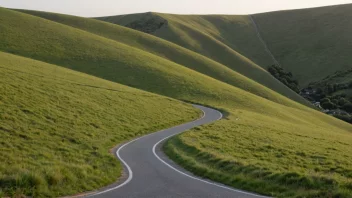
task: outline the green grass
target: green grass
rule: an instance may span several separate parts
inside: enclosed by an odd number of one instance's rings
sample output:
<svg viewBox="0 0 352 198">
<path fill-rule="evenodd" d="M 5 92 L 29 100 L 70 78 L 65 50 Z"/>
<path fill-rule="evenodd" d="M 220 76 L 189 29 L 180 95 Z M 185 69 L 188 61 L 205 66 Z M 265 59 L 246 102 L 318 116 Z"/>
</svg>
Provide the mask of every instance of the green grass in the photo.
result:
<svg viewBox="0 0 352 198">
<path fill-rule="evenodd" d="M 351 82 L 352 84 L 352 69 L 348 69 L 350 70 L 340 71 L 328 76 L 325 78 L 317 82 L 311 83 L 310 82 L 310 86 L 317 87 L 318 87 L 324 90 L 329 84 L 331 85 L 338 84 L 342 85 L 346 85 L 348 86 Z M 333 95 L 344 94 L 346 95 L 346 99 L 352 98 L 352 90 L 350 87 L 349 89 L 345 89 L 339 90 L 332 94 Z"/>
<path fill-rule="evenodd" d="M 221 81 L 258 95 L 270 100 L 283 104 L 287 104 L 286 100 L 262 85 L 253 82 L 236 72 L 221 64 L 206 57 L 167 41 L 151 35 L 145 34 L 120 26 L 102 22 L 97 20 L 58 14 L 24 10 L 20 11 L 67 25 L 84 30 L 91 33 L 123 43 L 127 45 L 153 54 L 161 58 L 166 59 Z M 271 88 L 285 96 L 303 104 L 309 104 L 305 100 L 277 81 L 272 81 L 270 77 L 272 85 Z"/>
<path fill-rule="evenodd" d="M 168 141 L 164 147 L 164 150 L 170 158 L 197 175 L 223 183 L 233 187 L 276 197 L 352 197 L 352 182 L 351 143 L 352 139 L 351 135 L 352 127 L 345 125 L 345 131 L 320 124 L 318 116 L 325 117 L 325 115 L 312 114 L 289 110 L 282 108 L 286 115 L 291 115 L 297 119 L 300 116 L 301 120 L 295 120 L 251 112 L 240 109 L 235 110 L 227 108 L 230 113 L 228 118 L 207 126 L 198 127 Z M 318 118 L 315 122 L 311 117 Z"/>
<path fill-rule="evenodd" d="M 168 21 L 168 25 L 156 31 L 153 35 L 167 40 L 210 58 L 231 70 L 235 71 L 285 96 L 300 102 L 297 98 L 296 94 L 280 83 L 278 83 L 267 71 L 257 64 L 268 66 L 274 64 L 265 51 L 256 34 L 254 27 L 248 16 L 208 16 L 186 15 L 176 15 L 156 13 L 143 13 L 141 14 L 127 15 L 123 17 L 117 16 L 98 18 L 99 19 L 118 24 L 125 25 L 135 20 L 152 15 L 166 19 Z"/>
<path fill-rule="evenodd" d="M 200 175 L 240 188 L 277 196 L 286 197 L 329 195 L 326 191 L 334 195 L 338 193 L 346 197 L 351 195 L 350 171 L 352 168 L 350 147 L 352 126 L 286 98 L 235 72 L 237 65 L 242 65 L 250 73 L 263 75 L 264 80 L 267 73 L 252 62 L 230 50 L 229 58 L 238 61 L 231 66 L 221 64 L 154 37 L 114 25 L 69 16 L 34 13 L 34 14 L 51 20 L 0 8 L 0 50 L 83 72 L 108 80 L 180 100 L 188 101 L 218 108 L 228 115 L 226 119 L 192 130 L 169 141 L 166 147 L 167 153 L 176 161 Z M 96 105 L 94 98 L 84 97 L 81 89 L 70 91 L 77 97 L 89 100 L 86 106 L 93 109 L 87 112 L 95 115 L 101 110 Z M 130 106 L 118 106 L 116 110 L 133 113 L 134 103 L 143 105 L 143 96 L 134 96 Z M 152 127 L 146 122 L 137 117 L 119 121 L 123 125 L 131 120 L 143 122 L 133 127 Z M 172 58 L 174 54 L 180 57 L 188 58 L 188 64 L 197 63 L 197 66 L 186 65 Z M 87 190 L 84 186 L 72 186 L 68 193 Z M 154 120 L 157 124 L 156 115 L 166 116 L 156 111 L 154 115 L 148 115 L 148 121 Z M 23 158 L 29 160 L 19 164 L 27 166 L 35 162 L 31 159 Z M 43 111 L 56 110 L 56 106 L 43 107 Z M 105 185 L 107 181 L 98 181 L 102 177 L 98 177 L 96 186 Z M 88 79 L 85 83 L 95 86 L 99 83 Z M 158 47 L 154 48 L 143 43 L 155 42 Z M 85 132 L 75 128 L 75 135 L 81 135 Z M 242 62 L 253 66 L 244 66 L 238 62 L 240 56 Z M 16 105 L 21 102 L 10 100 L 11 105 Z M 104 174 L 104 166 L 96 169 Z M 238 162 L 229 166 L 227 160 Z M 56 90 L 54 85 L 48 84 L 48 88 Z M 87 94 L 97 94 L 101 97 L 97 92 L 87 91 Z M 189 110 L 188 118 L 196 112 Z M 170 111 L 178 111 L 177 107 L 171 107 Z M 17 93 L 15 88 L 9 87 L 11 91 Z M 72 117 L 71 122 L 76 123 L 76 118 Z M 105 151 L 116 142 L 105 147 Z M 224 69 L 225 65 L 234 72 Z M 109 108 L 104 112 L 108 113 L 113 110 Z M 35 105 L 37 101 L 27 100 Z M 140 40 L 131 41 L 139 36 Z M 45 105 L 49 102 L 45 101 L 40 104 Z M 20 119 L 21 117 L 17 115 L 13 118 Z M 46 121 L 42 116 L 39 121 Z M 219 165 L 219 160 L 226 162 Z M 28 132 L 32 127 L 23 130 Z M 278 81 L 270 81 L 280 85 Z M 114 121 L 120 116 L 114 116 Z M 188 119 L 187 116 L 178 119 Z M 100 159 L 105 159 L 101 156 L 96 157 Z M 49 91 L 42 91 L 43 95 Z M 65 134 L 64 130 L 58 134 Z M 98 126 L 104 127 L 106 123 Z M 94 154 L 87 153 L 89 157 Z M 90 91 L 93 87 L 87 87 Z M 88 149 L 81 152 L 89 152 Z M 19 143 L 24 144 L 22 139 Z"/>
<path fill-rule="evenodd" d="M 198 102 L 215 101 L 223 99 L 226 104 L 228 100 L 232 100 L 232 106 L 236 107 L 240 105 L 253 110 L 253 105 L 259 107 L 262 112 L 271 107 L 265 104 L 271 102 L 255 95 L 192 70 L 175 63 L 138 49 L 74 28 L 56 23 L 36 17 L 9 10 L 3 9 L 1 25 L 4 27 L 0 33 L 4 39 L 0 41 L 0 49 L 21 55 L 53 63 L 76 70 L 81 71 L 116 82 L 161 94 L 183 100 Z M 302 109 L 309 109 L 283 97 L 268 89 L 263 89 L 263 87 L 249 79 L 243 77 L 238 86 L 248 86 L 255 87 L 253 93 L 258 95 L 265 94 L 271 94 L 274 101 L 280 101 L 285 105 Z M 20 34 L 22 28 L 26 28 L 26 34 Z M 278 108 L 274 111 L 280 114 Z M 40 37 L 36 32 L 41 32 Z M 24 42 L 29 39 L 32 42 Z"/>
<path fill-rule="evenodd" d="M 114 146 L 138 136 L 189 121 L 197 118 L 201 113 L 188 105 L 172 99 L 145 92 L 45 63 L 0 52 L 0 162 L 0 195 L 19 196 L 23 194 L 35 197 L 43 197 L 67 195 L 99 188 L 114 182 L 121 175 L 121 165 L 109 151 Z"/>
<path fill-rule="evenodd" d="M 259 28 L 260 33 L 270 50 L 283 67 L 294 74 L 300 82 L 301 87 L 305 87 L 311 82 L 319 81 L 337 71 L 342 71 L 352 68 L 350 55 L 351 51 L 349 37 L 352 32 L 350 19 L 352 4 L 307 9 L 264 13 L 252 15 Z M 244 15 L 178 15 L 155 13 L 142 13 L 130 15 L 103 17 L 97 19 L 125 26 L 134 21 L 153 16 L 161 17 L 168 20 L 168 24 L 152 34 L 204 55 L 268 87 L 278 91 L 257 66 L 266 69 L 274 62 L 265 51 L 263 45 L 257 37 L 254 25 L 248 16 Z"/>
<path fill-rule="evenodd" d="M 263 38 L 275 56 L 285 69 L 292 72 L 299 81 L 302 86 L 306 86 L 311 82 L 319 81 L 337 71 L 343 71 L 352 68 L 352 59 L 350 55 L 352 52 L 350 37 L 352 33 L 352 23 L 350 19 L 352 16 L 352 4 L 333 6 L 320 8 L 286 11 L 273 12 L 254 15 L 254 19 L 257 23 Z"/>
</svg>

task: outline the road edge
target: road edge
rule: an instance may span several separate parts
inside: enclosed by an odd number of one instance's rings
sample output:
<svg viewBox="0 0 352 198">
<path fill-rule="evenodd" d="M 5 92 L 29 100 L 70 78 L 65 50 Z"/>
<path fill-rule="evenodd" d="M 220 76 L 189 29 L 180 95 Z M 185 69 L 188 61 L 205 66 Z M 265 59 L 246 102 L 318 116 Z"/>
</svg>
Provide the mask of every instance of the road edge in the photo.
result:
<svg viewBox="0 0 352 198">
<path fill-rule="evenodd" d="M 133 177 L 133 173 L 131 169 L 125 161 L 120 157 L 119 152 L 124 147 L 131 143 L 148 136 L 165 131 L 165 130 L 169 129 L 168 127 L 167 129 L 163 129 L 159 131 L 153 132 L 136 138 L 124 143 L 119 144 L 110 150 L 110 152 L 114 153 L 114 155 L 122 164 L 123 169 L 120 177 L 113 183 L 104 187 L 91 191 L 79 193 L 74 195 L 64 196 L 60 198 L 72 198 L 91 197 L 105 193 L 110 191 L 115 190 L 127 184 L 131 181 Z M 194 107 L 202 111 L 202 115 L 201 117 L 194 120 L 188 122 L 192 122 L 200 120 L 204 118 L 205 117 L 205 113 L 202 109 L 198 108 L 196 104 L 190 104 Z M 186 123 L 182 123 L 173 127 L 179 126 L 188 123 L 187 121 Z M 222 115 L 220 111 L 219 111 L 221 115 Z M 202 105 L 197 105 L 200 106 Z"/>
</svg>

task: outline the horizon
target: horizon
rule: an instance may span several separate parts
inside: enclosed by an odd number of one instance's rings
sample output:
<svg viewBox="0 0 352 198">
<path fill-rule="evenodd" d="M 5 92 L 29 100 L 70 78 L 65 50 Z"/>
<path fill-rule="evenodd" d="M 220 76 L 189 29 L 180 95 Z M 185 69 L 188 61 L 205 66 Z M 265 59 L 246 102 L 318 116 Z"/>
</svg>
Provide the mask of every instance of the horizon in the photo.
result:
<svg viewBox="0 0 352 198">
<path fill-rule="evenodd" d="M 215 6 L 203 2 L 203 3 L 200 7 L 199 4 L 200 0 L 195 0 L 186 3 L 187 0 L 179 0 L 174 6 L 175 2 L 169 2 L 166 4 L 157 4 L 162 0 L 152 0 L 148 2 L 144 1 L 139 3 L 143 4 L 147 3 L 149 5 L 135 5 L 139 0 L 132 0 L 120 6 L 121 0 L 112 2 L 112 0 L 104 0 L 100 1 L 88 0 L 83 5 L 81 0 L 72 1 L 66 0 L 58 2 L 49 2 L 42 0 L 34 0 L 30 2 L 22 0 L 14 0 L 10 1 L 4 0 L 0 0 L 0 7 L 3 7 L 11 9 L 20 9 L 41 11 L 50 12 L 87 17 L 99 17 L 117 15 L 122 15 L 140 13 L 152 12 L 173 14 L 186 15 L 242 15 L 253 14 L 277 11 L 290 10 L 305 9 L 338 5 L 351 4 L 352 1 L 340 0 L 314 0 L 306 2 L 301 0 L 288 2 L 281 2 L 277 0 L 271 0 L 264 2 L 253 2 L 256 0 L 249 0 L 245 1 L 241 0 L 234 1 L 228 0 L 218 0 L 219 3 Z"/>
</svg>

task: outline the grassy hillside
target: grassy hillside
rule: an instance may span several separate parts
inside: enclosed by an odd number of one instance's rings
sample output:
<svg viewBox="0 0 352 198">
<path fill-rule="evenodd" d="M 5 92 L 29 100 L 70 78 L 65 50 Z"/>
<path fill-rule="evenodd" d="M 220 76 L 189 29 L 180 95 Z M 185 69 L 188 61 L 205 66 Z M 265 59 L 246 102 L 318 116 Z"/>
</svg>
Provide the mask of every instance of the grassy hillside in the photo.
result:
<svg viewBox="0 0 352 198">
<path fill-rule="evenodd" d="M 252 16 L 259 29 L 260 34 L 275 57 L 286 70 L 291 72 L 296 76 L 302 87 L 306 87 L 309 83 L 318 81 L 338 71 L 343 71 L 352 68 L 349 55 L 351 51 L 349 37 L 351 31 L 352 22 L 348 20 L 351 16 L 352 4 L 297 10 L 273 12 L 258 14 Z M 150 34 L 152 34 L 178 44 L 215 60 L 246 76 L 264 84 L 253 71 L 254 64 L 241 62 L 248 57 L 256 65 L 265 69 L 274 63 L 270 56 L 265 52 L 264 47 L 258 38 L 254 25 L 248 16 L 240 15 L 236 16 L 216 15 L 175 15 L 155 13 L 142 13 L 130 15 L 102 17 L 97 19 L 117 24 L 128 26 L 136 21 L 148 25 L 151 18 L 163 18 L 168 22 Z"/>
<path fill-rule="evenodd" d="M 200 113 L 187 104 L 168 98 L 145 92 L 45 63 L 5 53 L 0 52 L 0 162 L 0 198 L 5 195 L 14 196 L 26 195 L 36 197 L 45 197 L 71 194 L 95 189 L 109 184 L 115 181 L 120 175 L 122 166 L 109 151 L 114 146 L 125 141 L 144 134 L 165 128 L 197 118 Z"/>
<path fill-rule="evenodd" d="M 135 21 L 146 22 L 153 18 L 164 18 L 168 23 L 152 33 L 157 36 L 173 42 L 192 50 L 208 56 L 219 62 L 223 62 L 227 60 L 220 60 L 220 52 L 217 52 L 209 46 L 215 45 L 218 49 L 222 49 L 221 52 L 233 50 L 233 54 L 242 55 L 254 62 L 258 64 L 271 64 L 273 63 L 269 56 L 265 53 L 262 45 L 256 37 L 255 29 L 249 17 L 241 15 L 177 15 L 157 13 L 143 13 L 139 14 L 124 15 L 116 16 L 100 17 L 96 19 L 116 24 L 127 26 Z M 231 67 L 239 61 L 234 62 L 228 62 L 227 66 Z"/>
<path fill-rule="evenodd" d="M 259 14 L 252 16 L 258 25 L 261 35 L 274 55 L 285 69 L 292 72 L 297 78 L 302 86 L 306 86 L 311 82 L 319 81 L 337 71 L 343 71 L 352 68 L 351 60 L 352 46 L 350 36 L 352 33 L 352 21 L 348 19 L 352 18 L 352 4 L 333 6 L 318 8 L 275 12 Z"/>
<path fill-rule="evenodd" d="M 352 167 L 349 160 L 352 156 L 343 154 L 349 149 L 352 127 L 342 122 L 334 126 L 345 126 L 344 131 L 321 124 L 319 119 L 331 119 L 320 113 L 306 113 L 280 107 L 281 111 L 286 115 L 293 115 L 289 119 L 276 116 L 265 116 L 273 109 L 257 114 L 259 108 L 254 107 L 253 111 L 245 111 L 239 106 L 234 109 L 231 102 L 221 105 L 216 102 L 211 104 L 226 109 L 231 115 L 226 119 L 208 126 L 195 129 L 169 141 L 165 148 L 168 155 L 185 167 L 199 175 L 237 187 L 279 197 L 317 197 L 332 196 L 351 197 L 351 173 Z M 204 48 L 203 42 L 199 42 L 199 35 L 192 37 L 182 32 L 185 29 L 192 29 L 185 24 L 177 34 L 171 34 L 169 29 L 174 28 L 171 21 L 179 19 L 191 26 L 195 29 L 204 29 L 209 28 L 208 33 L 212 31 L 216 32 L 208 22 L 203 20 L 204 16 L 183 16 L 161 15 L 165 18 L 172 16 L 176 18 L 169 20 L 168 27 L 164 26 L 153 34 L 187 47 L 191 49 Z M 138 19 L 138 15 L 120 17 L 116 22 L 111 16 L 102 19 L 122 25 L 126 25 Z M 175 41 L 176 38 L 187 40 L 185 41 Z M 218 18 L 222 17 L 209 16 L 209 18 Z M 169 38 L 163 37 L 170 34 Z M 295 120 L 298 116 L 301 120 Z"/>
<path fill-rule="evenodd" d="M 351 197 L 352 193 L 351 182 L 352 173 L 351 154 L 351 126 L 344 131 L 321 125 L 317 122 L 312 123 L 309 117 L 314 115 L 295 111 L 290 114 L 284 107 L 285 114 L 295 117 L 298 115 L 307 122 L 279 118 L 241 110 L 232 110 L 227 120 L 223 120 L 207 126 L 199 127 L 169 140 L 164 147 L 165 152 L 175 161 L 197 175 L 235 187 L 276 197 Z"/>
<path fill-rule="evenodd" d="M 135 46 L 123 44 L 121 39 L 101 33 L 96 33 L 85 26 L 84 31 L 73 25 L 68 26 L 19 12 L 0 9 L 0 50 L 52 63 L 94 75 L 105 79 L 174 98 L 215 107 L 222 110 L 228 117 L 216 123 L 195 129 L 171 140 L 165 149 L 172 158 L 200 175 L 240 188 L 281 197 L 314 196 L 330 194 L 347 197 L 351 195 L 350 171 L 352 170 L 352 164 L 349 159 L 352 126 L 283 97 L 246 78 L 238 76 L 242 83 L 235 86 L 221 81 L 164 58 L 156 51 L 149 52 Z M 265 93 L 273 98 L 268 100 L 261 97 Z M 75 190 L 83 188 L 79 186 L 73 186 Z M 253 90 L 244 88 L 247 86 L 253 87 Z"/>
<path fill-rule="evenodd" d="M 0 49 L 32 58 L 50 62 L 55 64 L 91 74 L 113 81 L 146 90 L 184 100 L 194 100 L 201 97 L 203 101 L 211 101 L 223 98 L 233 98 L 234 106 L 237 100 L 241 101 L 248 97 L 252 97 L 256 100 L 261 100 L 262 98 L 230 85 L 219 81 L 157 56 L 130 46 L 74 28 L 56 23 L 40 18 L 17 12 L 3 9 L 2 21 L 1 25 L 7 29 L 3 28 L 0 34 L 4 39 L 0 41 Z M 255 88 L 256 94 L 261 95 L 261 92 L 266 92 L 276 97 L 278 101 L 282 100 L 285 105 L 298 108 L 308 109 L 275 93 L 268 89 L 264 89 L 258 84 L 244 77 L 238 86 L 250 86 Z M 20 33 L 20 29 L 26 27 L 26 35 Z M 242 97 L 236 97 L 236 93 L 242 95 Z M 251 102 L 246 105 L 250 109 Z M 38 36 L 38 31 L 42 33 Z"/>
<path fill-rule="evenodd" d="M 224 82 L 263 97 L 270 100 L 283 104 L 287 104 L 286 100 L 281 97 L 277 94 L 269 90 L 265 87 L 259 84 L 251 82 L 243 76 L 225 66 L 206 57 L 167 41 L 151 35 L 141 33 L 124 27 L 102 22 L 97 20 L 58 14 L 24 10 L 19 10 L 22 12 L 37 16 L 57 22 L 77 28 L 102 36 L 151 53 L 158 56 L 169 60 Z M 271 85 L 270 88 L 287 97 L 303 104 L 307 104 L 307 101 L 293 92 L 285 86 L 270 78 L 269 80 Z"/>
<path fill-rule="evenodd" d="M 97 19 L 123 25 L 128 27 L 133 23 L 137 22 L 146 26 L 150 25 L 149 18 L 162 18 L 167 20 L 167 24 L 162 26 L 154 32 L 151 33 L 156 36 L 172 42 L 212 59 L 241 74 L 249 78 L 278 92 L 290 96 L 287 92 L 283 93 L 281 88 L 277 89 L 277 82 L 270 74 L 266 72 L 265 68 L 274 63 L 270 56 L 265 52 L 264 47 L 258 38 L 254 25 L 248 16 L 216 16 L 178 15 L 155 13 L 144 13 L 131 15 L 116 16 L 97 18 Z"/>
</svg>

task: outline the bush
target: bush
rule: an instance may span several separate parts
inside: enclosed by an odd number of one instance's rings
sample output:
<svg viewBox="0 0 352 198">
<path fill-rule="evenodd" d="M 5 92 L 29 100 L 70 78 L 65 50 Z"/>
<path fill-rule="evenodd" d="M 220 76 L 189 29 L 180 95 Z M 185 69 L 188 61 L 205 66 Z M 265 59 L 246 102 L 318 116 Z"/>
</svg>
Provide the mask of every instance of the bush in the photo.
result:
<svg viewBox="0 0 352 198">
<path fill-rule="evenodd" d="M 345 121 L 352 124 L 352 116 L 348 115 L 335 115 L 333 116 L 337 118 Z"/>
<path fill-rule="evenodd" d="M 294 79 L 293 78 L 293 74 L 290 72 L 285 72 L 284 69 L 278 66 L 274 65 L 273 65 L 268 68 L 268 72 L 277 79 L 285 85 L 297 93 L 301 92 L 298 86 L 298 81 Z"/>
<path fill-rule="evenodd" d="M 284 78 L 279 78 L 279 82 L 280 81 L 287 86 L 288 85 L 289 85 L 287 80 Z"/>
<path fill-rule="evenodd" d="M 316 91 L 317 94 L 322 94 L 323 92 L 324 91 L 320 88 L 317 88 Z"/>
<path fill-rule="evenodd" d="M 330 102 L 327 102 L 321 103 L 322 108 L 327 109 L 335 109 L 336 107 L 337 106 L 333 103 L 329 101 Z"/>
<path fill-rule="evenodd" d="M 329 97 L 326 97 L 324 98 L 319 102 L 323 103 L 327 103 L 331 102 Z"/>
<path fill-rule="evenodd" d="M 337 99 L 333 99 L 330 101 L 334 104 L 338 104 L 338 100 Z"/>
<path fill-rule="evenodd" d="M 268 68 L 269 73 L 273 75 L 273 77 L 276 73 L 277 75 L 277 70 L 272 66 Z"/>
<path fill-rule="evenodd" d="M 349 101 L 342 97 L 338 100 L 338 104 L 339 106 L 343 106 L 348 103 L 349 103 Z"/>
<path fill-rule="evenodd" d="M 352 103 L 347 103 L 343 105 L 342 109 L 350 113 L 352 113 Z"/>
<path fill-rule="evenodd" d="M 164 26 L 167 26 L 169 22 L 161 17 L 154 15 L 149 15 L 145 17 L 145 18 L 134 21 L 126 25 L 126 27 L 128 27 L 142 32 L 149 33 L 153 33 L 157 30 Z"/>
</svg>

